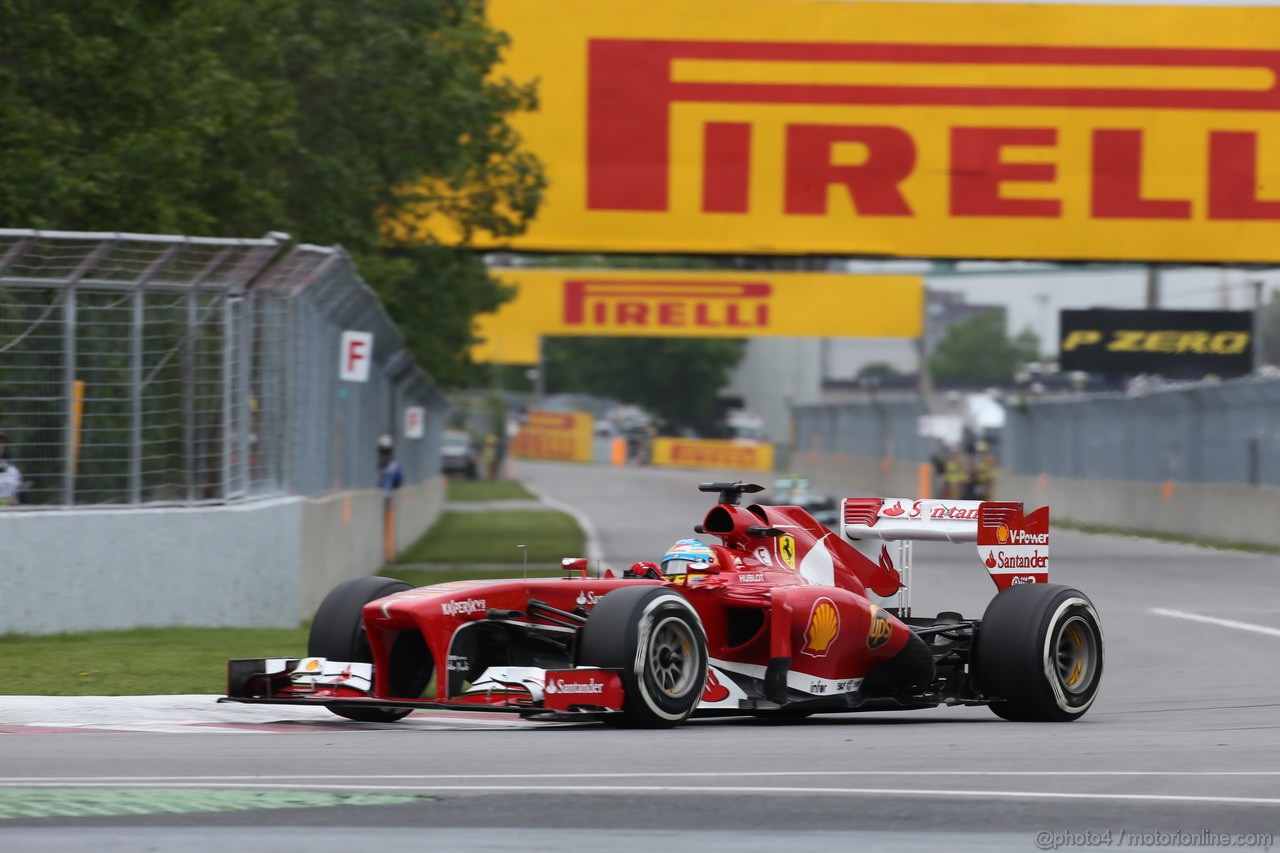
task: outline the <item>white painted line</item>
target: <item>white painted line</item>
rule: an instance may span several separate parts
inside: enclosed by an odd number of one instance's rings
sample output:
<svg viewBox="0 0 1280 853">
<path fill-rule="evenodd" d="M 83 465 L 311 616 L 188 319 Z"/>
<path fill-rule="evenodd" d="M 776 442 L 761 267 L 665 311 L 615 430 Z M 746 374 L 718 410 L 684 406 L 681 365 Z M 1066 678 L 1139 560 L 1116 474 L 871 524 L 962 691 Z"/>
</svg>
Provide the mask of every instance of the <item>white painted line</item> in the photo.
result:
<svg viewBox="0 0 1280 853">
<path fill-rule="evenodd" d="M 935 789 L 857 788 L 719 786 L 621 786 L 581 785 L 552 786 L 542 785 L 368 785 L 296 783 L 290 784 L 184 782 L 180 783 L 144 783 L 130 782 L 129 787 L 162 789 L 206 788 L 361 791 L 434 792 L 510 792 L 552 794 L 577 793 L 633 795 L 639 793 L 674 794 L 777 794 L 848 796 L 903 796 L 951 798 L 1082 800 L 1160 802 L 1280 806 L 1280 798 L 1173 795 L 1131 793 L 1085 793 Z M 65 782 L 24 783 L 21 787 L 68 787 L 83 788 L 120 787 L 120 782 L 65 783 Z"/>
<path fill-rule="evenodd" d="M 405 781 L 518 779 L 523 780 L 690 778 L 803 777 L 865 776 L 867 770 L 840 771 L 724 771 L 593 773 L 504 773 L 482 774 L 265 774 L 190 776 L 136 776 L 0 777 L 0 785 L 18 785 L 33 782 L 64 783 L 119 782 L 180 782 L 196 784 L 206 782 L 312 780 L 384 780 Z M 1121 770 L 1073 771 L 897 770 L 875 770 L 877 775 L 895 776 L 1016 777 L 1263 777 L 1280 776 L 1277 770 L 1247 771 L 1125 771 Z"/>
<path fill-rule="evenodd" d="M 1188 612 L 1163 608 L 1152 608 L 1150 612 L 1160 615 L 1240 630 L 1276 637 L 1280 637 L 1280 629 L 1267 626 L 1233 620 L 1219 618 Z"/>
</svg>

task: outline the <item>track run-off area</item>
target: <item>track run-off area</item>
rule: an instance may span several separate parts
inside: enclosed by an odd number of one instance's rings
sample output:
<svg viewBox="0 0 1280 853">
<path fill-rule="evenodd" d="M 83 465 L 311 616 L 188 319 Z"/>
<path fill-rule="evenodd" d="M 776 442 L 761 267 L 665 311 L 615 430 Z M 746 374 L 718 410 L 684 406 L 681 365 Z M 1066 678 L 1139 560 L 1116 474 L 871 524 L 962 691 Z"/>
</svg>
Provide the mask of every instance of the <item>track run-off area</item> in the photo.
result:
<svg viewBox="0 0 1280 853">
<path fill-rule="evenodd" d="M 83 697 L 0 697 L 0 850 L 294 850 L 381 849 L 734 850 L 818 849 L 987 850 L 1080 849 L 1086 847 L 1269 848 L 1280 825 L 1280 692 L 1275 677 L 1280 649 L 1280 557 L 1054 529 L 1050 580 L 1087 592 L 1101 616 L 1107 650 L 1102 690 L 1086 717 L 1072 724 L 1014 724 L 980 708 L 818 716 L 797 722 L 742 718 L 697 720 L 671 731 L 625 731 L 592 724 L 534 724 L 510 715 L 422 712 L 394 724 L 359 724 L 318 709 L 217 704 L 213 696 Z M 697 483 L 734 474 L 521 462 L 518 476 L 548 502 L 575 512 L 589 532 L 590 550 L 615 567 L 657 557 L 701 520 L 714 497 L 696 492 Z M 918 614 L 953 609 L 977 618 L 995 591 L 971 546 L 916 543 L 913 605 Z M 262 655 L 299 655 L 301 649 L 262 649 Z"/>
</svg>

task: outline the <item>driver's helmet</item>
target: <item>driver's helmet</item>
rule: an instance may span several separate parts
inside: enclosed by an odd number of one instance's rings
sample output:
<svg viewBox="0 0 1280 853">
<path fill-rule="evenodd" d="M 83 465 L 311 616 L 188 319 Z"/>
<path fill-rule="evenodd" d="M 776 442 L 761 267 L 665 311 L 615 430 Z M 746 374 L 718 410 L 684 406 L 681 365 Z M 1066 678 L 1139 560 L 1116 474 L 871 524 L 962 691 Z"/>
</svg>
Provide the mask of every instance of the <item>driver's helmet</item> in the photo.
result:
<svg viewBox="0 0 1280 853">
<path fill-rule="evenodd" d="M 663 575 L 668 577 L 685 575 L 691 570 L 714 564 L 716 558 L 714 553 L 709 546 L 697 539 L 683 539 L 676 542 L 661 559 L 660 564 Z"/>
</svg>

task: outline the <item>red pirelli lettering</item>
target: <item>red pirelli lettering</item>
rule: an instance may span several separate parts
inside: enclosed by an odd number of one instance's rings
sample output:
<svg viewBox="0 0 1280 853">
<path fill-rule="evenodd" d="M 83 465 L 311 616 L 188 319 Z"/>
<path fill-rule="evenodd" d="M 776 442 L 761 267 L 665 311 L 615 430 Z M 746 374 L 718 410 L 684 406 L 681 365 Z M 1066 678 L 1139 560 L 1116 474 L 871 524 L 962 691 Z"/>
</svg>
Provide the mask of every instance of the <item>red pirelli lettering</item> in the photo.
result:
<svg viewBox="0 0 1280 853">
<path fill-rule="evenodd" d="M 655 329 L 688 327 L 736 329 L 762 331 L 768 329 L 770 317 L 768 300 L 773 291 L 769 283 L 661 280 L 605 280 L 571 279 L 564 282 L 563 320 L 566 325 L 583 328 L 612 326 Z"/>
<path fill-rule="evenodd" d="M 587 208 L 591 210 L 668 211 L 672 105 L 682 103 L 1096 108 L 1280 112 L 1280 50 L 978 45 L 865 44 L 592 39 L 588 47 Z M 822 215 L 830 185 L 845 187 L 859 216 L 908 216 L 912 205 L 899 187 L 915 167 L 915 142 L 900 128 L 799 124 L 787 128 L 785 207 L 788 214 Z M 951 209 L 955 215 L 1060 217 L 1060 199 L 1002 197 L 999 187 L 1006 182 L 1048 183 L 1056 179 L 1056 163 L 1008 161 L 1001 151 L 1006 146 L 1056 147 L 1056 128 L 953 128 Z M 1269 73 L 1270 85 L 1260 88 L 1214 85 L 1152 88 L 1113 86 L 946 85 L 947 68 L 977 65 L 1075 67 L 1084 70 L 1116 67 L 1261 70 Z M 1091 209 L 1098 218 L 1181 219 L 1189 215 L 1189 200 L 1146 198 L 1141 193 L 1141 142 L 1130 128 L 1094 128 Z M 789 64 L 896 64 L 936 68 L 938 85 L 679 81 L 674 63 L 697 60 Z M 1206 204 L 1209 219 L 1280 219 L 1280 198 L 1258 198 L 1256 132 L 1234 130 L 1211 131 Z M 747 122 L 708 122 L 703 130 L 703 212 L 744 213 L 749 208 L 752 136 Z M 866 145 L 868 159 L 858 165 L 840 164 L 832 152 L 842 141 Z"/>
<path fill-rule="evenodd" d="M 868 216 L 910 216 L 912 212 L 899 187 L 915 168 L 916 152 L 912 137 L 900 128 L 883 126 L 797 125 L 787 128 L 786 209 L 787 214 L 827 214 L 827 189 L 832 184 L 845 186 L 858 214 Z M 866 155 L 858 165 L 841 165 L 833 162 L 834 147 L 839 143 L 856 144 L 865 148 Z"/>
<path fill-rule="evenodd" d="M 1061 211 L 1061 202 L 1055 199 L 1029 198 L 1004 198 L 1001 193 L 1001 185 L 1007 182 L 1053 182 L 1056 176 L 1056 166 L 1051 163 L 1009 163 L 1004 158 L 1003 150 L 1007 147 L 1054 147 L 1057 142 L 1057 130 L 1052 128 L 983 128 L 957 127 L 952 130 L 952 171 L 951 214 L 957 216 L 1058 217 Z"/>
<path fill-rule="evenodd" d="M 1249 132 L 1217 131 L 1209 135 L 1209 187 L 1208 214 L 1210 219 L 1229 220 L 1245 220 L 1280 219 L 1280 200 L 1262 200 L 1257 198 L 1258 177 L 1257 172 L 1257 135 Z"/>
<path fill-rule="evenodd" d="M 747 123 L 731 123 L 711 122 L 706 125 L 705 132 L 703 179 L 703 211 L 719 213 L 744 213 L 748 212 L 751 156 L 751 126 Z"/>
<path fill-rule="evenodd" d="M 1190 219 L 1192 211 L 1190 200 L 1150 199 L 1142 197 L 1141 186 L 1143 134 L 1141 130 L 1121 129 L 1098 129 L 1093 134 L 1092 214 L 1095 219 Z"/>
</svg>

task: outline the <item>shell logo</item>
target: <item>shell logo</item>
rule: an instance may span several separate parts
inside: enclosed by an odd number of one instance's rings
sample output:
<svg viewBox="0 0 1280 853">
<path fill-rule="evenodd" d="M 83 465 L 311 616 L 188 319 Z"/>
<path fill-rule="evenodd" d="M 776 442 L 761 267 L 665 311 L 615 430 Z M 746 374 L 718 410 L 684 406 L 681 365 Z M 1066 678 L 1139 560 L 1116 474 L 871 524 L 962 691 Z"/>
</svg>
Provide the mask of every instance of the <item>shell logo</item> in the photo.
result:
<svg viewBox="0 0 1280 853">
<path fill-rule="evenodd" d="M 320 670 L 320 664 L 318 660 L 312 659 L 307 662 L 305 666 L 305 670 L 309 672 L 314 672 Z"/>
<path fill-rule="evenodd" d="M 1010 539 L 1010 531 L 1006 523 L 1000 523 L 997 529 L 996 536 L 999 544 L 1007 544 Z"/>
<path fill-rule="evenodd" d="M 838 609 L 831 599 L 823 597 L 815 600 L 805 632 L 805 646 L 801 649 L 802 653 L 814 657 L 825 657 L 840 632 L 840 618 Z"/>
</svg>

